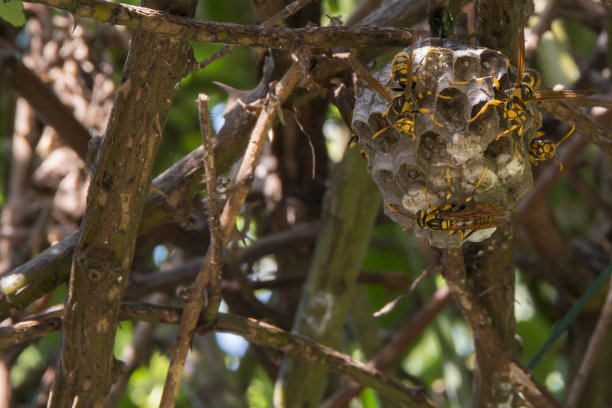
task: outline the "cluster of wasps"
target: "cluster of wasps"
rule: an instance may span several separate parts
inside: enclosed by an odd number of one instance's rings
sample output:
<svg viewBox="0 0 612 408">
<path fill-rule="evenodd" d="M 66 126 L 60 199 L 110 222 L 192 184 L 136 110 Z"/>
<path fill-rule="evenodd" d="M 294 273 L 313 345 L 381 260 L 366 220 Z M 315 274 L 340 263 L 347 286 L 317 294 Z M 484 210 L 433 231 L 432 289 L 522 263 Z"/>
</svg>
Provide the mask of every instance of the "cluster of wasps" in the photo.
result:
<svg viewBox="0 0 612 408">
<path fill-rule="evenodd" d="M 476 121 L 489 110 L 497 106 L 503 110 L 503 117 L 506 122 L 506 129 L 497 135 L 496 141 L 505 135 L 512 134 L 514 139 L 514 155 L 520 161 L 517 151 L 519 142 L 523 136 L 527 120 L 532 119 L 541 129 L 542 118 L 540 113 L 534 114 L 528 109 L 529 105 L 549 98 L 580 98 L 593 94 L 585 91 L 546 91 L 540 89 L 541 79 L 537 71 L 524 68 L 524 30 L 521 25 L 519 36 L 520 42 L 516 78 L 508 89 L 503 89 L 499 78 L 493 75 L 464 81 L 449 81 L 451 85 L 462 87 L 478 82 L 490 81 L 496 92 L 496 97 L 486 102 L 478 112 L 469 119 L 468 123 Z M 415 92 L 415 86 L 419 65 L 413 62 L 416 35 L 413 35 L 410 53 L 402 52 L 398 53 L 393 60 L 391 68 L 391 81 L 395 86 L 385 88 L 362 66 L 351 57 L 351 64 L 358 75 L 373 89 L 384 98 L 388 105 L 382 116 L 386 117 L 392 110 L 394 117 L 389 126 L 384 127 L 373 134 L 373 139 L 393 128 L 415 140 L 415 120 L 419 114 L 426 116 L 438 127 L 445 127 L 435 117 L 434 112 L 428 109 L 417 107 L 417 101 L 434 93 L 430 92 Z M 449 168 L 446 172 L 446 179 L 449 189 L 444 205 L 431 206 L 427 194 L 427 188 L 423 186 L 427 208 L 420 209 L 414 214 L 409 214 L 387 202 L 387 208 L 393 212 L 401 214 L 413 219 L 414 223 L 405 229 L 417 226 L 424 230 L 447 232 L 451 234 L 459 233 L 462 241 L 468 238 L 477 231 L 493 229 L 508 221 L 510 214 L 503 206 L 496 204 L 478 204 L 469 206 L 473 196 L 485 177 L 487 170 L 486 166 L 475 185 L 474 190 L 460 205 L 451 203 Z M 532 165 L 537 165 L 553 157 L 557 159 L 562 171 L 563 165 L 556 153 L 556 148 L 574 132 L 575 125 L 559 142 L 544 137 L 546 133 L 538 131 L 529 144 L 529 159 Z M 357 135 L 353 134 L 349 146 L 357 145 L 359 140 Z M 434 94 L 436 98 L 451 99 L 447 96 Z M 505 57 L 507 72 L 510 65 L 509 60 Z"/>
</svg>

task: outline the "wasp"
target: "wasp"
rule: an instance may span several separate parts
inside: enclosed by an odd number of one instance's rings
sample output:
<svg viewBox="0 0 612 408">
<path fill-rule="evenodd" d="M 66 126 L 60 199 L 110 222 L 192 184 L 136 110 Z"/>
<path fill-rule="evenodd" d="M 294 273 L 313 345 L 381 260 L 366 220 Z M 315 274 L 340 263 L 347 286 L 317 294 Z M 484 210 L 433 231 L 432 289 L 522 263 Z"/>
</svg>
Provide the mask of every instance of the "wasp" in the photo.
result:
<svg viewBox="0 0 612 408">
<path fill-rule="evenodd" d="M 545 135 L 545 132 L 537 132 L 530 145 L 530 162 L 535 166 L 553 157 L 555 157 L 559 163 L 561 172 L 563 169 L 563 164 L 556 153 L 556 148 L 572 134 L 576 128 L 574 124 L 570 130 L 559 142 L 555 142 L 549 139 L 542 139 L 541 137 Z"/>
<path fill-rule="evenodd" d="M 353 131 L 349 140 L 348 144 L 348 148 L 352 148 L 359 145 L 359 149 L 360 153 L 365 160 L 369 159 L 369 156 L 366 151 L 364 151 L 358 143 L 359 143 L 359 136 Z"/>
<path fill-rule="evenodd" d="M 395 116 L 394 125 L 385 127 L 374 134 L 372 140 L 392 127 L 411 136 L 413 141 L 416 139 L 414 126 L 415 122 L 415 114 L 420 113 L 428 114 L 433 122 L 440 127 L 444 127 L 444 125 L 438 122 L 431 111 L 425 108 L 416 108 L 416 100 L 421 99 L 425 96 L 434 94 L 430 92 L 414 94 L 413 89 L 416 78 L 412 71 L 416 35 L 413 35 L 413 39 L 410 54 L 403 52 L 398 53 L 393 59 L 391 71 L 391 78 L 399 87 L 385 88 L 362 66 L 353 58 L 349 59 L 354 69 L 361 78 L 387 101 L 388 106 L 382 116 L 386 117 L 391 109 Z M 445 96 L 437 95 L 438 97 L 449 98 Z M 394 93 L 393 97 L 390 92 Z"/>
<path fill-rule="evenodd" d="M 492 80 L 494 88 L 504 95 L 501 99 L 494 99 L 487 102 L 474 117 L 467 121 L 471 123 L 486 112 L 490 106 L 503 106 L 503 117 L 509 121 L 510 126 L 498 135 L 495 140 L 499 140 L 502 136 L 516 130 L 518 135 L 514 147 L 515 156 L 520 160 L 518 156 L 518 143 L 523 133 L 526 120 L 531 116 L 541 129 L 542 123 L 541 115 L 536 116 L 527 111 L 527 106 L 533 102 L 537 103 L 545 99 L 562 98 L 581 98 L 594 94 L 590 91 L 575 91 L 567 90 L 557 91 L 541 90 L 541 76 L 536 70 L 525 68 L 524 53 L 525 43 L 523 23 L 519 29 L 519 39 L 517 73 L 514 85 L 506 91 L 502 90 L 498 79 L 494 76 L 479 78 L 469 81 L 452 81 L 448 83 L 461 85 L 488 80 Z M 571 130 L 560 142 L 555 143 L 550 140 L 538 140 L 546 133 L 538 131 L 530 144 L 530 162 L 535 165 L 552 157 L 556 157 L 556 148 L 573 133 L 575 127 L 573 125 Z M 509 62 L 506 58 L 506 66 L 509 67 Z M 561 161 L 560 163 L 561 170 L 563 167 Z"/>
<path fill-rule="evenodd" d="M 481 204 L 477 205 L 472 208 L 467 208 L 467 204 L 473 199 L 473 194 L 482 182 L 488 169 L 485 165 L 483 172 L 475 185 L 474 192 L 469 196 L 465 200 L 461 205 L 447 203 L 442 206 L 431 206 L 429 201 L 426 187 L 423 186 L 427 208 L 419 210 L 413 215 L 405 213 L 398 209 L 387 203 L 386 205 L 391 211 L 409 216 L 415 220 L 414 224 L 405 229 L 409 229 L 417 225 L 423 230 L 440 231 L 448 231 L 449 235 L 459 232 L 462 240 L 466 239 L 476 231 L 486 229 L 498 227 L 508 221 L 509 216 L 509 212 L 500 205 L 492 204 Z M 447 168 L 446 175 L 447 181 L 450 189 L 450 182 L 449 171 Z M 451 195 L 450 190 L 445 199 L 449 200 Z"/>
</svg>

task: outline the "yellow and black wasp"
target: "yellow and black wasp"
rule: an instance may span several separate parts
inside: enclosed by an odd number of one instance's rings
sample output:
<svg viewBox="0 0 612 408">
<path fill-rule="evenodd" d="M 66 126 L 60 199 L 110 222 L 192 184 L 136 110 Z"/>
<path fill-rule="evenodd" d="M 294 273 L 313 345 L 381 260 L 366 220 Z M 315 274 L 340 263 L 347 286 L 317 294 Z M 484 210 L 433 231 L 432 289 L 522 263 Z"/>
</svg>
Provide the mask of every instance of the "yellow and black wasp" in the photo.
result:
<svg viewBox="0 0 612 408">
<path fill-rule="evenodd" d="M 369 159 L 369 156 L 359 145 L 359 137 L 355 131 L 352 131 L 351 136 L 348 143 L 348 148 L 352 148 L 356 146 L 359 146 L 359 149 L 360 153 L 365 160 Z"/>
<path fill-rule="evenodd" d="M 416 139 L 414 126 L 415 122 L 415 114 L 420 113 L 428 114 L 433 122 L 440 127 L 445 127 L 436 120 L 433 114 L 429 109 L 416 107 L 416 103 L 417 99 L 421 99 L 425 96 L 434 94 L 430 92 L 414 94 L 415 75 L 412 71 L 415 42 L 417 36 L 413 34 L 413 39 L 410 54 L 403 52 L 398 53 L 393 59 L 391 71 L 391 80 L 396 83 L 399 87 L 384 88 L 369 72 L 354 59 L 349 58 L 353 68 L 364 81 L 387 101 L 388 106 L 382 116 L 386 117 L 391 109 L 395 116 L 393 125 L 382 128 L 372 136 L 372 140 L 392 127 L 411 136 L 413 141 Z M 438 95 L 437 96 L 446 98 L 448 97 Z M 394 93 L 393 97 L 390 92 Z"/>
<path fill-rule="evenodd" d="M 402 211 L 387 203 L 387 207 L 394 212 L 409 216 L 415 220 L 414 224 L 405 229 L 413 228 L 415 225 L 424 230 L 439 231 L 448 231 L 449 235 L 459 232 L 462 240 L 467 238 L 472 235 L 475 231 L 498 227 L 508 221 L 509 216 L 509 212 L 499 205 L 493 204 L 479 204 L 471 208 L 467 208 L 467 204 L 473 199 L 473 194 L 480 185 L 488 169 L 486 165 L 474 188 L 474 192 L 466 198 L 463 204 L 459 205 L 447 203 L 442 206 L 431 206 L 429 201 L 426 187 L 423 186 L 427 208 L 419 210 L 414 215 L 405 213 Z M 447 168 L 446 175 L 447 181 L 449 188 L 449 192 L 446 196 L 447 201 L 450 197 L 450 180 L 449 171 Z"/>
<path fill-rule="evenodd" d="M 502 136 L 516 130 L 517 134 L 514 147 L 515 155 L 519 159 L 517 152 L 519 141 L 523 133 L 525 123 L 530 116 L 541 128 L 542 124 L 541 115 L 536 116 L 528 111 L 527 106 L 533 102 L 538 102 L 545 99 L 562 98 L 582 98 L 594 93 L 589 91 L 574 91 L 568 90 L 556 91 L 540 90 L 541 82 L 540 74 L 536 70 L 524 68 L 524 50 L 525 42 L 523 25 L 521 24 L 519 30 L 519 39 L 517 73 L 515 83 L 510 89 L 503 91 L 498 80 L 495 76 L 479 78 L 469 81 L 452 81 L 448 83 L 461 85 L 488 80 L 492 81 L 494 87 L 505 96 L 500 99 L 494 99 L 487 102 L 474 117 L 467 121 L 471 123 L 486 112 L 490 106 L 503 106 L 503 117 L 509 121 L 509 127 L 498 135 L 495 140 L 499 140 Z M 574 125 L 570 131 L 557 143 L 547 139 L 539 139 L 546 133 L 538 131 L 530 144 L 529 154 L 531 163 L 536 165 L 552 157 L 556 157 L 556 148 L 574 132 Z M 561 170 L 563 168 L 560 161 Z"/>
<path fill-rule="evenodd" d="M 537 132 L 536 135 L 530 144 L 530 150 L 529 154 L 531 163 L 535 166 L 539 165 L 540 163 L 553 157 L 556 158 L 560 166 L 560 171 L 563 171 L 563 164 L 556 153 L 556 148 L 572 134 L 576 128 L 574 124 L 570 130 L 560 141 L 556 142 L 546 138 L 542 138 L 545 134 L 545 132 Z"/>
</svg>

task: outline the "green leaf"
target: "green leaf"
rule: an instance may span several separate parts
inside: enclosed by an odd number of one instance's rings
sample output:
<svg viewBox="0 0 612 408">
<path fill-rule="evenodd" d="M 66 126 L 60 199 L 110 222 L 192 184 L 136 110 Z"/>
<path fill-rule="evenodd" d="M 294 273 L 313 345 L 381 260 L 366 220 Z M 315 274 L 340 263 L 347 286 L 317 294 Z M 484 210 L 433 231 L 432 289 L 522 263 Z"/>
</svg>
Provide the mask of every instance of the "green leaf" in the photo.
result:
<svg viewBox="0 0 612 408">
<path fill-rule="evenodd" d="M 24 11 L 23 13 L 24 6 L 22 0 L 11 0 L 7 3 L 3 2 L 5 1 L 0 1 L 0 17 L 11 24 L 16 27 L 24 25 L 26 21 Z"/>
</svg>

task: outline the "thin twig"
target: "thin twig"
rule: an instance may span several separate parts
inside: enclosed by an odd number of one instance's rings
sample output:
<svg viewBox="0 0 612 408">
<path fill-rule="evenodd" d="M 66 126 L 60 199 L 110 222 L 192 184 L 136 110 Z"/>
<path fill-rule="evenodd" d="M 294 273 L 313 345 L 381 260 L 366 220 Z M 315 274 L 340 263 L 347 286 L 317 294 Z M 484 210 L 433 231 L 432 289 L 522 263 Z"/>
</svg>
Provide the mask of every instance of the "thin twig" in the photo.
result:
<svg viewBox="0 0 612 408">
<path fill-rule="evenodd" d="M 267 137 L 273 123 L 277 116 L 277 107 L 284 102 L 297 84 L 300 76 L 300 64 L 294 63 L 279 82 L 275 85 L 275 95 L 264 106 L 253 131 L 250 142 L 237 175 L 233 188 L 228 197 L 228 199 L 220 219 L 223 232 L 223 242 L 228 242 L 231 234 L 235 226 L 235 220 L 247 195 L 254 177 L 254 172 L 263 151 L 264 142 Z"/>
<path fill-rule="evenodd" d="M 287 332 L 269 324 L 250 319 L 227 315 L 221 315 L 215 322 L 215 330 L 227 332 L 239 335 L 252 342 L 280 349 L 293 358 L 311 364 L 323 365 L 328 370 L 343 374 L 364 385 L 372 388 L 391 399 L 399 405 L 402 401 L 411 407 L 433 407 L 422 388 L 406 386 L 383 373 L 369 364 L 365 364 L 354 360 L 348 356 L 318 343 L 300 334 Z"/>
<path fill-rule="evenodd" d="M 296 13 L 301 9 L 313 0 L 296 0 L 286 6 L 280 11 L 273 16 L 266 20 L 262 25 L 267 26 L 279 25 L 283 23 L 285 19 Z"/>
<path fill-rule="evenodd" d="M 431 322 L 445 307 L 451 299 L 448 287 L 444 286 L 436 291 L 436 292 L 428 302 L 407 320 L 392 338 L 377 355 L 368 362 L 368 364 L 382 371 L 388 370 L 392 365 L 403 353 L 412 342 Z M 345 406 L 364 389 L 364 385 L 356 383 L 351 383 L 337 391 L 320 406 L 322 408 L 336 408 Z"/>
<path fill-rule="evenodd" d="M 208 98 L 205 94 L 200 94 L 198 100 L 205 172 L 205 179 L 208 195 L 208 220 L 211 239 L 208 255 L 205 263 L 208 261 L 211 266 L 208 284 L 208 302 L 204 314 L 207 319 L 214 319 L 221 301 L 221 296 L 220 292 L 222 275 L 221 271 L 222 255 L 222 250 L 224 246 L 222 231 L 220 223 L 220 217 L 221 211 L 217 191 L 215 161 L 212 148 L 211 135 L 210 116 L 208 108 Z M 206 267 L 203 263 L 202 270 Z M 203 294 L 197 291 L 198 295 Z"/>
<path fill-rule="evenodd" d="M 212 330 L 236 334 L 251 342 L 279 349 L 293 358 L 312 364 L 319 364 L 331 371 L 347 376 L 397 401 L 409 403 L 411 407 L 433 407 L 420 387 L 412 387 L 406 386 L 369 365 L 354 360 L 349 356 L 319 344 L 307 338 L 281 329 L 258 320 L 220 313 L 212 325 Z M 180 322 L 183 309 L 170 306 L 141 303 L 123 303 L 120 312 L 120 320 L 146 321 L 154 323 L 176 324 Z M 21 337 L 35 338 L 58 330 L 61 326 L 62 309 L 54 309 L 13 326 L 0 328 L 0 344 L 4 344 L 6 336 L 11 337 L 18 331 Z M 199 324 L 208 326 L 212 324 L 200 317 Z"/>
<path fill-rule="evenodd" d="M 441 266 L 435 266 L 437 267 L 425 269 L 413 282 L 406 292 L 396 298 L 382 307 L 381 309 L 374 313 L 374 317 L 378 317 L 387 314 L 393 310 L 398 304 L 409 296 L 416 288 L 419 283 L 433 272 L 439 273 L 441 270 Z"/>
<path fill-rule="evenodd" d="M 601 312 L 598 322 L 591 337 L 582 362 L 569 391 L 566 406 L 566 408 L 577 408 L 579 402 L 590 373 L 596 359 L 598 353 L 603 345 L 603 341 L 606 335 L 608 327 L 612 319 L 612 277 L 610 283 L 604 305 Z"/>
<path fill-rule="evenodd" d="M 147 8 L 99 0 L 90 0 L 87 4 L 66 0 L 30 0 L 29 3 L 38 3 L 68 11 L 77 17 L 85 17 L 114 25 L 122 25 L 185 40 L 204 42 L 264 47 L 289 50 L 313 47 L 319 48 L 334 47 L 361 48 L 370 45 L 404 46 L 410 43 L 413 34 L 404 29 L 371 26 L 349 27 L 343 26 L 294 28 L 275 26 L 248 26 L 199 20 Z M 425 36 L 427 32 L 417 32 L 416 35 Z"/>
<path fill-rule="evenodd" d="M 261 26 L 268 26 L 281 25 L 285 19 L 299 11 L 299 10 L 312 1 L 313 0 L 296 0 L 284 8 L 279 12 L 264 22 Z M 239 46 L 235 44 L 230 45 L 226 45 L 218 51 L 214 53 L 197 64 L 196 70 L 204 69 L 208 65 L 215 61 L 232 52 Z"/>
<path fill-rule="evenodd" d="M 205 302 L 204 290 L 208 285 L 208 303 L 206 310 L 213 319 L 216 314 L 221 298 L 220 292 L 221 280 L 221 252 L 223 244 L 223 237 L 219 222 L 219 215 L 220 211 L 216 189 L 216 172 L 212 150 L 208 97 L 201 93 L 198 98 L 199 115 L 202 139 L 206 183 L 208 191 L 209 203 L 209 225 L 211 241 L 208 252 L 201 266 L 195 281 L 188 289 L 185 296 L 186 300 L 177 336 L 177 340 L 164 387 L 160 407 L 173 407 L 176 401 L 186 358 L 201 310 Z"/>
<path fill-rule="evenodd" d="M 220 274 L 214 274 L 213 268 L 218 267 L 218 263 L 213 266 L 212 259 L 212 235 L 216 235 L 219 247 L 224 247 L 228 244 L 232 232 L 235 227 L 235 221 L 250 189 L 254 176 L 254 172 L 263 151 L 263 146 L 269 131 L 276 117 L 277 105 L 285 101 L 297 84 L 300 70 L 299 65 L 294 63 L 276 86 L 276 96 L 270 98 L 263 108 L 254 129 L 231 192 L 220 217 L 219 228 L 213 232 L 211 228 L 211 246 L 195 283 L 187 292 L 187 300 L 183 317 L 180 325 L 173 357 L 171 361 L 161 400 L 160 407 L 173 407 L 179 390 L 182 373 L 190 343 L 196 327 L 199 314 L 204 302 L 202 295 L 205 285 L 212 284 L 212 280 L 217 280 L 220 287 Z M 211 291 L 206 313 L 214 318 L 220 302 L 219 291 Z M 216 187 L 213 183 L 208 192 L 210 197 Z M 212 202 L 212 197 L 209 201 L 209 208 Z M 209 132 L 208 125 L 204 131 Z M 207 158 L 204 163 L 209 166 Z"/>
</svg>

